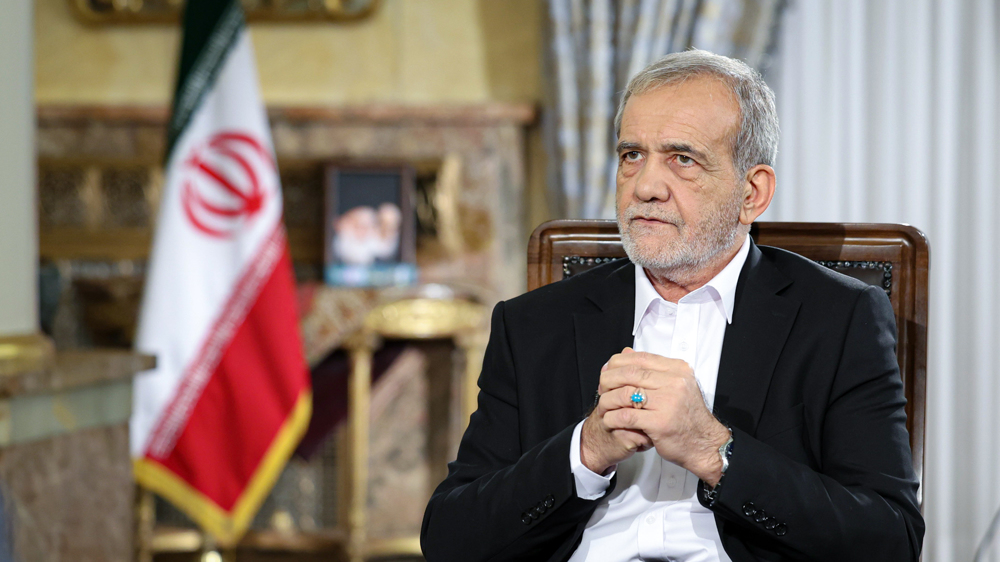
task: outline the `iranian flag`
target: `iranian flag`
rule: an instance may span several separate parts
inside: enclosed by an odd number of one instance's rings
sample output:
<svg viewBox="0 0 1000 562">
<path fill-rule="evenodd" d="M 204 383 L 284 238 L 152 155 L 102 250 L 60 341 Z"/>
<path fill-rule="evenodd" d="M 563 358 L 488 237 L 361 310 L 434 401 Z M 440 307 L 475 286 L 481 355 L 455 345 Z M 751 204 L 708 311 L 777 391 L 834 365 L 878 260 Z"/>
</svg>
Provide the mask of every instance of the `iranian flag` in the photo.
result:
<svg viewBox="0 0 1000 562">
<path fill-rule="evenodd" d="M 252 47 L 238 0 L 190 0 L 186 12 L 179 74 L 168 135 L 165 184 L 148 271 L 137 338 L 137 350 L 157 356 L 157 368 L 138 375 L 134 389 L 131 445 L 137 482 L 174 503 L 226 546 L 240 539 L 307 427 L 311 406 L 310 381 L 298 330 L 294 281 L 282 217 L 281 190 L 267 120 L 259 92 Z"/>
</svg>

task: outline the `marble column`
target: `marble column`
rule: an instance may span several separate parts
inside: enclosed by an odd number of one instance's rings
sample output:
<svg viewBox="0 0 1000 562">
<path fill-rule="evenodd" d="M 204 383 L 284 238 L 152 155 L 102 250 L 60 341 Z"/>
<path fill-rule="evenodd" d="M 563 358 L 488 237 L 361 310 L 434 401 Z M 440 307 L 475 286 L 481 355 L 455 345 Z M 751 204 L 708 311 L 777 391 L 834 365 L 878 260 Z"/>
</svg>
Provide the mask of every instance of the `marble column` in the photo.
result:
<svg viewBox="0 0 1000 562">
<path fill-rule="evenodd" d="M 37 270 L 38 250 L 37 217 L 35 209 L 35 126 L 33 40 L 33 2 L 29 0 L 10 0 L 4 3 L 3 15 L 0 19 L 0 131 L 0 342 L 5 338 L 34 335 L 38 332 L 37 301 Z"/>
</svg>

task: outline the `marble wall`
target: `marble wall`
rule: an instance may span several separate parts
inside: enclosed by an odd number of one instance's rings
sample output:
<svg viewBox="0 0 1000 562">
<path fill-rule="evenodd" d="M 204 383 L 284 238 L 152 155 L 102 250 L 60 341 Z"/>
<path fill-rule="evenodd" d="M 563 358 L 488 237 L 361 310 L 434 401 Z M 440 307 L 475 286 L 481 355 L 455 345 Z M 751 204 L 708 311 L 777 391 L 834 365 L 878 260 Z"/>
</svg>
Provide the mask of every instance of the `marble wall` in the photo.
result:
<svg viewBox="0 0 1000 562">
<path fill-rule="evenodd" d="M 13 542 L 18 560 L 56 562 L 113 562 L 133 559 L 132 525 L 133 487 L 128 442 L 128 426 L 124 423 L 112 427 L 96 428 L 0 449 L 0 488 L 13 520 Z"/>
</svg>

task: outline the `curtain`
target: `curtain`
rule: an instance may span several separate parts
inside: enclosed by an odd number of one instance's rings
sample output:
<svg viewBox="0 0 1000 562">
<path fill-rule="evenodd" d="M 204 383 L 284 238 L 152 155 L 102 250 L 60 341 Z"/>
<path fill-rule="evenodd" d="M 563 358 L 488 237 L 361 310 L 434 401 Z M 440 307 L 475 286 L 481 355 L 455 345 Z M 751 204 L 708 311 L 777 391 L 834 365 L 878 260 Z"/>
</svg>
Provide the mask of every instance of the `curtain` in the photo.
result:
<svg viewBox="0 0 1000 562">
<path fill-rule="evenodd" d="M 549 198 L 551 215 L 572 218 L 614 218 L 615 169 L 613 120 L 621 94 L 630 77 L 663 55 L 692 47 L 740 58 L 758 69 L 765 63 L 783 0 L 548 0 L 551 46 L 548 68 L 549 84 L 549 113 L 543 118 L 550 153 Z"/>
<path fill-rule="evenodd" d="M 924 512 L 927 524 L 923 561 L 930 562 L 970 561 L 1000 503 L 1000 305 L 997 282 L 1000 235 L 998 180 L 1000 169 L 1000 84 L 998 76 L 1000 14 L 995 0 L 799 0 L 790 4 L 782 17 L 774 62 L 766 77 L 776 91 L 782 137 L 777 165 L 778 185 L 775 199 L 763 220 L 911 223 L 925 232 L 931 245 L 927 436 Z M 985 549 L 982 560 L 1000 561 L 1000 546 Z"/>
</svg>

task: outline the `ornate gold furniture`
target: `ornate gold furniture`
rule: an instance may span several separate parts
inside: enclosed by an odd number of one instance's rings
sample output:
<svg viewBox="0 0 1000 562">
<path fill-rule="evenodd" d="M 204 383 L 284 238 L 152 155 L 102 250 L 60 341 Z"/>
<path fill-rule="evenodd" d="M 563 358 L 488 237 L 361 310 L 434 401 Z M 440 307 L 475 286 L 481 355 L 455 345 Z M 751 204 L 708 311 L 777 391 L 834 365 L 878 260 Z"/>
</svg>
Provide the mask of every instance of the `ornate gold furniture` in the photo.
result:
<svg viewBox="0 0 1000 562">
<path fill-rule="evenodd" d="M 347 340 L 345 346 L 351 357 L 352 368 L 348 384 L 348 452 L 344 483 L 346 502 L 341 504 L 345 511 L 340 520 L 346 522 L 347 552 L 351 562 L 359 562 L 369 557 L 405 555 L 420 555 L 419 536 L 388 539 L 370 540 L 366 535 L 368 484 L 368 453 L 371 394 L 372 356 L 382 339 L 422 340 L 451 338 L 462 351 L 465 358 L 464 376 L 460 386 L 461 414 L 464 426 L 476 406 L 478 377 L 485 347 L 487 310 L 481 305 L 464 300 L 417 296 L 385 303 L 369 313 L 363 327 Z"/>
<path fill-rule="evenodd" d="M 922 502 L 925 419 L 929 248 L 924 234 L 912 226 L 893 224 L 803 223 L 762 222 L 754 225 L 750 234 L 758 244 L 778 247 L 800 254 L 830 268 L 885 289 L 896 315 L 898 334 L 897 354 L 907 401 L 906 412 L 914 468 L 922 485 L 918 498 Z M 615 221 L 585 220 L 557 220 L 542 224 L 532 233 L 528 250 L 528 290 L 533 289 L 578 273 L 596 265 L 625 256 Z"/>
</svg>

